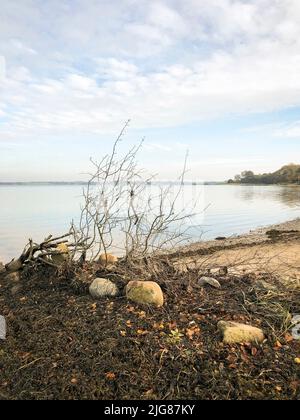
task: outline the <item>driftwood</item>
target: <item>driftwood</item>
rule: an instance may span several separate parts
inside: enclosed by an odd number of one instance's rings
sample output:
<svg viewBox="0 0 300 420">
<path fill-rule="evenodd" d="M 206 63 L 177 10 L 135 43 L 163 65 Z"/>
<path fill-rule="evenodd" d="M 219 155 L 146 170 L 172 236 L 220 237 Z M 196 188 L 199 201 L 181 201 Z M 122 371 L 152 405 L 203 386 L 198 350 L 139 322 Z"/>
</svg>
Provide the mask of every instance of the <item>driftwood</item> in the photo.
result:
<svg viewBox="0 0 300 420">
<path fill-rule="evenodd" d="M 57 268 L 59 264 L 55 263 L 54 256 L 66 254 L 59 249 L 60 244 L 66 244 L 69 251 L 67 257 L 67 258 L 72 259 L 74 255 L 80 248 L 81 244 L 79 243 L 68 243 L 68 238 L 74 234 L 71 232 L 58 237 L 54 237 L 51 235 L 39 244 L 30 239 L 19 258 L 12 260 L 4 266 L 0 267 L 0 277 L 4 277 L 12 273 L 22 270 L 25 266 L 30 264 L 34 265 L 41 264 L 49 265 Z"/>
</svg>

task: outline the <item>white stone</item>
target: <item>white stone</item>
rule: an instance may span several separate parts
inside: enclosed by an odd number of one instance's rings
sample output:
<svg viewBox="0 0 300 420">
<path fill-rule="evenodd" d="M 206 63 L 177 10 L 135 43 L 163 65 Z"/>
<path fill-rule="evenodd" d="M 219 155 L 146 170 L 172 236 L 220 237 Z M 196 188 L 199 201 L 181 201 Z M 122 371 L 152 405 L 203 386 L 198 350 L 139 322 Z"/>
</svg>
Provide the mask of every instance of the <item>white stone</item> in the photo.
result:
<svg viewBox="0 0 300 420">
<path fill-rule="evenodd" d="M 113 282 L 108 279 L 100 278 L 96 278 L 92 283 L 89 288 L 89 291 L 92 297 L 96 298 L 100 298 L 108 296 L 116 296 L 119 292 L 117 287 Z"/>
</svg>

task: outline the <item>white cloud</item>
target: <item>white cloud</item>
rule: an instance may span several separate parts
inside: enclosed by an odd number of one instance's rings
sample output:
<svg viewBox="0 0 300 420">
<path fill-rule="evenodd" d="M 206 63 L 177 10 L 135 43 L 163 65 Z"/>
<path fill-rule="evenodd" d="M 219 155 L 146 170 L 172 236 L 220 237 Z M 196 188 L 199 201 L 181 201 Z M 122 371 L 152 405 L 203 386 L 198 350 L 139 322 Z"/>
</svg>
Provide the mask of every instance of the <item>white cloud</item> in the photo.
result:
<svg viewBox="0 0 300 420">
<path fill-rule="evenodd" d="M 272 111 L 300 105 L 300 6 L 298 0 L 259 0 L 253 1 L 235 0 L 170 0 L 150 2 L 143 0 L 120 0 L 117 8 L 107 0 L 86 2 L 82 0 L 72 3 L 55 0 L 37 5 L 33 0 L 4 2 L 0 11 L 0 50 L 7 60 L 7 77 L 1 88 L 1 101 L 6 105 L 7 121 L 0 126 L 0 138 L 30 136 L 48 133 L 71 133 L 75 130 L 90 133 L 113 131 L 127 118 L 131 118 L 135 128 L 166 127 L 233 114 L 241 114 Z M 298 132 L 296 127 L 289 132 Z"/>
<path fill-rule="evenodd" d="M 281 125 L 281 127 L 274 130 L 273 132 L 276 137 L 287 138 L 291 138 L 300 139 L 300 121 L 296 121 L 291 124 L 285 125 Z"/>
<path fill-rule="evenodd" d="M 23 43 L 23 42 L 18 39 L 12 39 L 11 42 L 12 49 L 13 48 L 17 50 L 17 54 L 27 54 L 36 55 L 37 53 L 37 51 L 30 47 L 29 47 Z"/>
<path fill-rule="evenodd" d="M 167 152 L 167 153 L 179 151 L 182 157 L 182 152 L 188 151 L 189 147 L 189 145 L 178 141 L 166 144 L 162 141 L 160 142 L 147 142 L 143 145 L 145 150 L 147 151 L 151 151 L 155 152 L 156 151 L 163 152 Z"/>
<path fill-rule="evenodd" d="M 112 57 L 113 58 L 107 58 L 97 59 L 96 62 L 98 64 L 97 71 L 98 75 L 108 80 L 112 79 L 117 80 L 122 80 L 130 78 L 137 76 L 138 71 L 138 67 L 134 64 L 124 60 L 120 60 Z"/>
</svg>

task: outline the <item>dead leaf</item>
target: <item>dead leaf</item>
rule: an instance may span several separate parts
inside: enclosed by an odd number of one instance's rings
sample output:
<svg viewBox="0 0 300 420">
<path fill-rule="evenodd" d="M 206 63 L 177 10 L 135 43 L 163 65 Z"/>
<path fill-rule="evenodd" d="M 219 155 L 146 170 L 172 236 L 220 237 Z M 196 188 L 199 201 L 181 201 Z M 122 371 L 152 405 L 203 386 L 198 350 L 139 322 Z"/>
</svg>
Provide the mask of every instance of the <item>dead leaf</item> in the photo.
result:
<svg viewBox="0 0 300 420">
<path fill-rule="evenodd" d="M 154 395 L 154 393 L 153 389 L 149 389 L 148 391 L 144 392 L 144 394 L 142 394 L 146 397 L 149 397 Z"/>
<path fill-rule="evenodd" d="M 200 333 L 200 328 L 196 325 L 186 329 L 186 333 L 187 337 L 191 340 L 193 339 L 195 335 L 199 335 Z"/>
<path fill-rule="evenodd" d="M 115 373 L 111 372 L 107 372 L 105 375 L 106 379 L 111 380 L 115 380 L 116 376 Z"/>
<path fill-rule="evenodd" d="M 282 347 L 282 345 L 279 340 L 277 340 L 274 347 L 274 351 L 275 349 L 276 351 L 281 349 Z"/>
<path fill-rule="evenodd" d="M 164 328 L 164 324 L 161 322 L 156 322 L 153 324 L 153 328 L 157 330 L 163 330 Z"/>
<path fill-rule="evenodd" d="M 145 335 L 149 333 L 149 331 L 140 329 L 138 329 L 137 332 L 138 335 Z"/>
<path fill-rule="evenodd" d="M 288 333 L 286 333 L 284 337 L 286 342 L 288 343 L 294 341 L 294 339 L 292 335 Z"/>
<path fill-rule="evenodd" d="M 146 316 L 146 312 L 144 311 L 140 311 L 138 314 L 139 318 L 145 318 Z"/>
<path fill-rule="evenodd" d="M 296 364 L 300 364 L 300 356 L 299 358 L 295 358 L 294 360 Z"/>
<path fill-rule="evenodd" d="M 252 347 L 251 350 L 251 352 L 252 356 L 256 356 L 256 355 L 258 351 L 256 347 Z"/>
</svg>

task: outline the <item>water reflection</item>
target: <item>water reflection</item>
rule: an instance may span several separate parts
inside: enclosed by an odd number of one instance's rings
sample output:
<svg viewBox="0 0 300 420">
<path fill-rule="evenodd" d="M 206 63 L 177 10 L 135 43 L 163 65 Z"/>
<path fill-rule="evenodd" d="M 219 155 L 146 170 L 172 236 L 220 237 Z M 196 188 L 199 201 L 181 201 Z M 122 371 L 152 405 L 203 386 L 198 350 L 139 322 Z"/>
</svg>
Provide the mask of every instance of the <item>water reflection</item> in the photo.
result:
<svg viewBox="0 0 300 420">
<path fill-rule="evenodd" d="M 194 187 L 185 186 L 184 197 L 179 204 L 185 208 L 197 196 L 200 200 L 197 207 L 198 216 L 192 220 L 189 232 L 193 234 L 194 240 L 209 239 L 219 236 L 228 236 L 244 233 L 259 226 L 264 226 L 289 220 L 300 216 L 300 186 L 250 186 L 228 185 L 210 185 Z M 5 261 L 18 255 L 30 236 L 37 241 L 42 240 L 50 234 L 60 234 L 67 231 L 71 220 L 79 216 L 82 190 L 82 186 L 71 185 L 73 186 L 0 186 L 0 260 Z"/>
<path fill-rule="evenodd" d="M 242 200 L 249 201 L 262 200 L 273 201 L 284 204 L 284 205 L 292 208 L 299 207 L 300 203 L 300 186 L 235 186 L 236 196 L 237 198 Z"/>
</svg>

